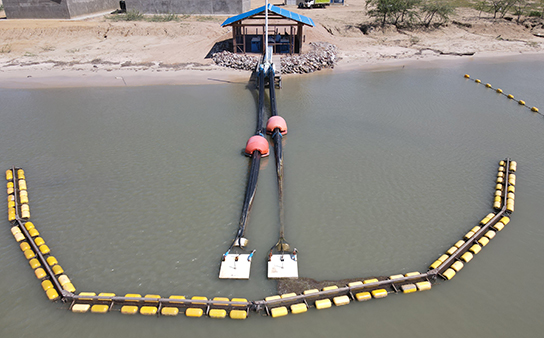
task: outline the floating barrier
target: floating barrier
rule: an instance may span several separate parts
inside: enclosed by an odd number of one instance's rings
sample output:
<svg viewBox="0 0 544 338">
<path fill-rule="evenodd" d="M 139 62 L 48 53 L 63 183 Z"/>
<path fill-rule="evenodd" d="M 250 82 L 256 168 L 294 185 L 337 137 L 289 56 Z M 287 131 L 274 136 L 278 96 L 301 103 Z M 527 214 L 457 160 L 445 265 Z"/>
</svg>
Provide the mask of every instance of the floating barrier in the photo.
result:
<svg viewBox="0 0 544 338">
<path fill-rule="evenodd" d="M 75 313 L 97 313 L 102 314 L 113 311 L 117 311 L 127 315 L 141 314 L 147 316 L 176 316 L 182 312 L 188 317 L 201 317 L 205 315 L 211 318 L 220 319 L 228 316 L 232 319 L 246 320 L 250 312 L 262 312 L 274 318 L 307 312 L 311 306 L 319 310 L 350 304 L 353 299 L 359 302 L 387 297 L 391 293 L 411 293 L 430 290 L 434 281 L 439 277 L 445 280 L 450 280 L 460 272 L 469 261 L 477 254 L 509 223 L 515 197 L 515 174 L 518 163 L 507 159 L 499 163 L 499 172 L 504 174 L 504 183 L 500 186 L 501 209 L 494 213 L 489 213 L 461 239 L 430 265 L 429 271 L 422 273 L 416 271 L 379 278 L 370 278 L 352 282 L 344 286 L 333 285 L 325 287 L 321 290 L 315 289 L 305 290 L 300 294 L 292 293 L 270 296 L 262 300 L 250 301 L 244 298 L 236 298 L 216 297 L 211 300 L 203 296 L 186 297 L 182 295 L 171 295 L 167 299 L 155 294 L 148 294 L 143 297 L 139 294 L 127 294 L 118 297 L 113 293 L 80 292 L 76 295 L 76 289 L 70 279 L 65 273 L 32 222 L 21 218 L 19 181 L 24 173 L 22 169 L 14 168 L 6 172 L 8 183 L 13 181 L 12 199 L 15 218 L 12 222 L 11 232 L 34 272 L 49 300 L 69 303 L 69 309 Z"/>
<path fill-rule="evenodd" d="M 485 87 L 491 89 L 495 89 L 496 93 L 506 96 L 509 99 L 516 101 L 520 105 L 524 106 L 533 112 L 538 113 L 540 114 L 538 108 L 533 106 L 534 107 L 531 107 L 527 106 L 524 100 L 516 100 L 513 94 L 505 94 L 502 89 L 498 88 L 493 88 L 491 84 L 487 83 L 486 82 Z M 477 79 L 473 81 L 477 84 L 481 84 L 481 80 Z M 463 75 L 466 79 L 470 79 L 470 75 L 468 74 Z"/>
<path fill-rule="evenodd" d="M 452 279 L 464 266 L 464 264 L 470 262 L 476 254 L 478 254 L 495 236 L 497 231 L 502 230 L 509 221 L 509 215 L 514 209 L 514 192 L 504 193 L 507 191 L 514 191 L 515 177 L 514 173 L 517 169 L 517 163 L 508 159 L 499 162 L 498 177 L 497 179 L 501 178 L 504 182 L 496 184 L 496 188 L 493 206 L 499 212 L 495 213 L 490 213 L 480 221 L 479 225 L 474 227 L 459 241 L 443 255 L 429 266 L 430 271 L 437 271 L 440 276 L 447 280 Z"/>
<path fill-rule="evenodd" d="M 34 224 L 29 220 L 30 216 L 30 212 L 25 173 L 23 169 L 14 167 L 6 171 L 6 175 L 8 191 L 8 219 L 12 224 L 11 232 L 17 242 L 20 243 L 20 247 L 31 268 L 32 268 L 37 279 L 39 279 L 48 299 L 55 301 L 68 296 L 76 290 L 74 286 L 64 272 L 62 268 L 54 257 L 49 255 L 51 251 L 42 237 L 39 237 L 39 233 Z"/>
</svg>

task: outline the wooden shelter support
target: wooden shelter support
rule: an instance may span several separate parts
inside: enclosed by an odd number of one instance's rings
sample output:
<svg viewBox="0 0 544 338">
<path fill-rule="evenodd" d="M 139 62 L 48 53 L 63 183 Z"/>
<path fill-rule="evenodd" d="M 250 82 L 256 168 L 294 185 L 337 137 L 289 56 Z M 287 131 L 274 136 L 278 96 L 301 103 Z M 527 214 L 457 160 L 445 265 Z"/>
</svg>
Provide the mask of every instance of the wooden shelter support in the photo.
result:
<svg viewBox="0 0 544 338">
<path fill-rule="evenodd" d="M 279 8 L 275 6 L 270 6 L 268 26 L 268 32 L 266 31 L 264 11 L 264 7 L 227 19 L 222 25 L 223 27 L 228 26 L 232 27 L 232 40 L 234 53 L 263 53 L 266 44 L 272 47 L 274 54 L 293 54 L 300 53 L 303 42 L 303 28 L 305 25 L 311 27 L 316 26 L 311 19 Z M 267 33 L 268 33 L 268 41 L 265 41 Z"/>
</svg>

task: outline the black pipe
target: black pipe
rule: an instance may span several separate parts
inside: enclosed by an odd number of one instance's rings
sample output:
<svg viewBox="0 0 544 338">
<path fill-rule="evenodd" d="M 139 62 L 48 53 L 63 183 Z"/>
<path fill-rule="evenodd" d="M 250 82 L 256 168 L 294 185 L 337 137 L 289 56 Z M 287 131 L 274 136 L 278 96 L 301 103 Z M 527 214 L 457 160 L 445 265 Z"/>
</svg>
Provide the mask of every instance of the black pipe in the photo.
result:
<svg viewBox="0 0 544 338">
<path fill-rule="evenodd" d="M 265 77 L 264 70 L 259 70 L 259 94 L 258 107 L 257 122 L 255 135 L 263 135 L 265 131 L 264 122 L 264 101 L 265 81 Z"/>
<path fill-rule="evenodd" d="M 253 202 L 256 191 L 259 171 L 260 165 L 261 154 L 259 151 L 255 150 L 252 155 L 252 159 L 249 174 L 243 206 L 240 220 L 239 225 L 239 229 L 237 233 L 236 238 L 233 244 L 238 240 L 243 237 L 249 217 L 249 215 Z"/>
<path fill-rule="evenodd" d="M 273 116 L 277 116 L 277 110 L 276 103 L 275 90 L 274 81 L 275 73 L 272 67 L 270 67 L 269 74 L 269 93 L 270 97 L 271 115 Z"/>
<path fill-rule="evenodd" d="M 282 135 L 278 127 L 273 131 L 272 137 L 274 144 L 274 149 L 276 165 L 277 178 L 278 186 L 279 206 L 280 228 L 280 236 L 278 244 L 282 244 L 281 241 L 284 240 L 284 219 L 283 196 L 283 160 L 282 139 Z M 272 116 L 278 116 L 277 110 L 275 92 L 274 79 L 275 75 L 274 71 L 272 67 L 270 67 L 269 74 L 269 90 L 271 113 Z M 283 246 L 281 246 L 281 251 L 283 251 Z"/>
<path fill-rule="evenodd" d="M 239 227 L 234 240 L 227 252 L 227 255 L 234 245 L 238 245 L 242 247 L 240 240 L 244 235 L 255 194 L 256 192 L 258 177 L 260 166 L 261 153 L 256 150 L 251 155 L 252 159 L 249 171 L 248 182 L 246 187 L 246 191 L 239 224 Z M 261 68 L 258 73 L 259 81 L 259 94 L 257 114 L 257 122 L 255 135 L 262 135 L 265 129 L 264 124 L 264 89 L 265 76 L 264 72 Z"/>
</svg>

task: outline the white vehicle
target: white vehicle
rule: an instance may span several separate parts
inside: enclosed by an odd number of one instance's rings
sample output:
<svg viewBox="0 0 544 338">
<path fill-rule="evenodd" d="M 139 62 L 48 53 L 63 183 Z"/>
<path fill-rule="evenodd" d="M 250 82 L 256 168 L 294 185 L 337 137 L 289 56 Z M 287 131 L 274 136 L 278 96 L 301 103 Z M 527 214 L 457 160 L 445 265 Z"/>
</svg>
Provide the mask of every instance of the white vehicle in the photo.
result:
<svg viewBox="0 0 544 338">
<path fill-rule="evenodd" d="M 330 0 L 298 0 L 298 8 L 326 8 L 324 7 L 330 5 Z"/>
</svg>

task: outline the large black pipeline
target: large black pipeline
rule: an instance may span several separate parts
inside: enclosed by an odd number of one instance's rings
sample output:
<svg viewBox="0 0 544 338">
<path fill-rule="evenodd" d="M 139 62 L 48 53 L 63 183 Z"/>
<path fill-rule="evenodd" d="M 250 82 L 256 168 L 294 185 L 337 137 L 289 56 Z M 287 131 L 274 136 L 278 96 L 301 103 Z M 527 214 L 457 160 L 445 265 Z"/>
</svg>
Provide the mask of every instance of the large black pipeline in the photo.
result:
<svg viewBox="0 0 544 338">
<path fill-rule="evenodd" d="M 285 229 L 284 222 L 283 193 L 283 162 L 282 139 L 282 135 L 278 127 L 273 132 L 272 137 L 274 144 L 274 148 L 276 167 L 278 185 L 280 229 L 279 239 L 276 245 L 279 251 L 284 251 L 284 233 Z M 270 66 L 269 75 L 269 90 L 271 113 L 272 116 L 278 116 L 277 111 L 274 80 L 275 76 L 274 69 Z"/>
<path fill-rule="evenodd" d="M 239 227 L 234 240 L 225 255 L 229 253 L 233 246 L 237 245 L 243 248 L 244 244 L 240 241 L 244 235 L 249 217 L 249 215 L 256 191 L 260 165 L 261 153 L 258 151 L 254 151 L 251 155 L 252 159 L 249 171 L 248 183 L 247 183 L 245 196 L 239 224 Z M 259 93 L 257 115 L 257 122 L 255 135 L 262 135 L 264 131 L 264 90 L 265 76 L 264 72 L 261 68 L 258 73 L 259 86 Z"/>
<path fill-rule="evenodd" d="M 263 135 L 265 131 L 264 120 L 264 100 L 265 82 L 265 78 L 266 74 L 265 74 L 263 69 L 259 69 L 259 86 L 258 84 L 259 94 L 257 122 L 255 135 Z"/>
<path fill-rule="evenodd" d="M 250 169 L 242 211 L 240 220 L 239 224 L 239 228 L 234 241 L 229 249 L 236 245 L 242 247 L 244 243 L 240 243 L 240 239 L 243 237 L 249 217 L 250 212 L 256 191 L 259 171 L 261 155 L 259 151 L 254 151 L 252 155 L 252 159 Z"/>
<path fill-rule="evenodd" d="M 275 89 L 274 82 L 275 74 L 274 69 L 270 66 L 269 73 L 269 93 L 270 97 L 271 115 L 273 116 L 277 116 L 277 109 L 276 104 Z"/>
</svg>

